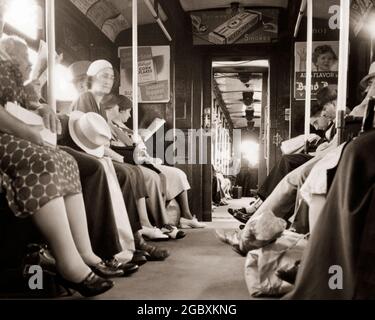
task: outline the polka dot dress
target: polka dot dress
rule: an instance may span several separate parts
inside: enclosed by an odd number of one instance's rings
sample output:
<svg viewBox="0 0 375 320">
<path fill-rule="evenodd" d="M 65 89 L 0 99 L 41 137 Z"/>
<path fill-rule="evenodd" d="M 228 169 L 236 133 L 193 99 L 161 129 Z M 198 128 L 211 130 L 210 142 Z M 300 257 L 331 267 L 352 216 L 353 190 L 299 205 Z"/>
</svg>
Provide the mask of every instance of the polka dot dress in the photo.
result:
<svg viewBox="0 0 375 320">
<path fill-rule="evenodd" d="M 81 192 L 81 187 L 78 166 L 74 159 L 68 154 L 61 150 L 36 145 L 26 140 L 2 132 L 0 127 L 0 191 L 5 191 L 9 206 L 17 217 L 26 217 L 36 212 L 54 198 L 77 194 Z M 27 107 L 30 100 L 23 86 L 22 76 L 17 67 L 7 61 L 0 61 L 0 107 L 5 105 L 9 101 L 17 101 L 23 106 Z"/>
<path fill-rule="evenodd" d="M 2 185 L 6 192 L 8 203 L 13 212 L 18 216 L 23 217 L 33 214 L 46 204 L 52 199 L 80 193 L 81 189 L 78 167 L 74 159 L 68 154 L 60 150 L 36 145 L 24 140 L 11 135 L 0 133 L 0 173 L 2 177 Z"/>
</svg>

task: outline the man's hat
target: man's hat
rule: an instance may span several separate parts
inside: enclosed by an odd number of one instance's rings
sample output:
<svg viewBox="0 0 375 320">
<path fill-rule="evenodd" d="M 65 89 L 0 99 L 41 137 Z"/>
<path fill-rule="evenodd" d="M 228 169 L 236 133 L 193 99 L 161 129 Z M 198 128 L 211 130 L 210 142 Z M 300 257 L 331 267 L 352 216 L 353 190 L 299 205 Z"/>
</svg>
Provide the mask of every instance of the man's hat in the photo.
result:
<svg viewBox="0 0 375 320">
<path fill-rule="evenodd" d="M 361 87 L 366 88 L 367 86 L 367 81 L 371 78 L 375 77 L 375 62 L 371 62 L 373 63 L 371 64 L 369 70 L 368 75 L 367 75 L 360 81 L 360 85 Z"/>
<path fill-rule="evenodd" d="M 87 77 L 87 71 L 91 63 L 90 61 L 79 61 L 75 62 L 69 66 L 69 70 L 72 76 L 72 80 L 76 80 L 81 79 Z"/>
<path fill-rule="evenodd" d="M 104 149 L 105 145 L 109 143 L 111 139 L 111 131 L 106 121 L 103 117 L 96 113 L 91 112 L 85 113 L 79 111 L 75 111 L 71 113 L 69 120 L 69 132 L 72 139 L 82 150 L 89 154 L 100 158 L 104 156 Z"/>
</svg>

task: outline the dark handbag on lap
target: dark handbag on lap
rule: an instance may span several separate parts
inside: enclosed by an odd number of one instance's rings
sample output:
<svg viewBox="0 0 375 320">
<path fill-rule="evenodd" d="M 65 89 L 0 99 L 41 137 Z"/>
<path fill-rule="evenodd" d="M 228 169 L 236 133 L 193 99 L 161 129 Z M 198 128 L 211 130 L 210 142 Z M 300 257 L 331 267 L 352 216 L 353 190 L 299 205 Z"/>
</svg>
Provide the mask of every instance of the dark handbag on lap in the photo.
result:
<svg viewBox="0 0 375 320">
<path fill-rule="evenodd" d="M 118 153 L 119 154 L 124 157 L 124 162 L 135 165 L 134 156 L 135 146 L 126 146 L 122 147 L 118 146 L 111 146 L 111 149 Z"/>
<path fill-rule="evenodd" d="M 124 162 L 130 164 L 136 165 L 135 161 L 134 160 L 134 152 L 136 147 L 134 146 L 128 146 L 124 147 L 116 146 L 111 146 L 111 149 L 119 154 L 124 157 Z M 154 171 L 159 174 L 161 173 L 161 171 L 157 169 L 154 165 L 146 163 L 145 163 L 141 165 L 143 166 Z"/>
</svg>

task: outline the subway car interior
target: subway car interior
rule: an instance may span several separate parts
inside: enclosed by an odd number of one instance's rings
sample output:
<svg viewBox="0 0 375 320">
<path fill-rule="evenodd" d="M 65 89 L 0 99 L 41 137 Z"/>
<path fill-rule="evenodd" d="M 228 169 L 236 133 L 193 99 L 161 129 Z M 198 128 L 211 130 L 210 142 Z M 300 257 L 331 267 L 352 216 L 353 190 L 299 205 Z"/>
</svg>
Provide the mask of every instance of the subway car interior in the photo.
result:
<svg viewBox="0 0 375 320">
<path fill-rule="evenodd" d="M 375 215 L 375 161 L 374 105 L 375 97 L 375 0 L 369 0 L 89 0 L 0 0 L 0 299 L 196 300 L 332 300 L 375 299 Z"/>
</svg>

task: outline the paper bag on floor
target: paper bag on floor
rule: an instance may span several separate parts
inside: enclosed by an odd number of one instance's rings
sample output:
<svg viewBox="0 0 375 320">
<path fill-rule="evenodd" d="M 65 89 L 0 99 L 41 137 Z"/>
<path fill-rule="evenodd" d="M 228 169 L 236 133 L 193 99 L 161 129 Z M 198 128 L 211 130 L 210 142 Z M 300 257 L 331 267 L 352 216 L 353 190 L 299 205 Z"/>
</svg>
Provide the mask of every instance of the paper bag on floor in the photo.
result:
<svg viewBox="0 0 375 320">
<path fill-rule="evenodd" d="M 299 234 L 286 230 L 276 241 L 262 248 L 250 251 L 248 253 L 245 265 L 245 279 L 250 295 L 255 297 L 264 296 L 276 297 L 281 296 L 290 291 L 293 287 L 292 285 L 278 278 L 275 272 L 280 269 L 288 269 L 294 266 L 297 261 L 301 260 L 303 251 L 307 244 L 307 241 L 304 235 Z"/>
<path fill-rule="evenodd" d="M 241 234 L 240 243 L 240 250 L 245 253 L 255 249 L 260 248 L 268 244 L 278 238 L 283 232 L 286 228 L 287 222 L 282 219 L 275 216 L 272 211 L 263 211 L 261 215 L 251 217 L 249 221 L 246 224 Z"/>
</svg>

